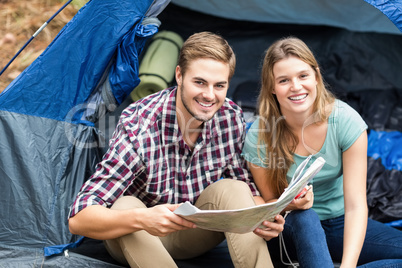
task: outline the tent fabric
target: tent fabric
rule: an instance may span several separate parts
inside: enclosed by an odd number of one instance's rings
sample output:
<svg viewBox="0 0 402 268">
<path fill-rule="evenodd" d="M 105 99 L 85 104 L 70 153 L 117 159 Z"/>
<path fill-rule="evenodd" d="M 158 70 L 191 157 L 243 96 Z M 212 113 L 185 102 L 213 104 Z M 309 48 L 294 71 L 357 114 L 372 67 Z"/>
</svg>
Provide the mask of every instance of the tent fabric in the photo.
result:
<svg viewBox="0 0 402 268">
<path fill-rule="evenodd" d="M 47 246 L 67 243 L 74 239 L 67 227 L 68 207 L 85 179 L 94 171 L 93 167 L 102 157 L 97 147 L 85 148 L 79 144 L 98 144 L 100 137 L 98 130 L 92 127 L 81 125 L 64 124 L 59 121 L 45 118 L 29 116 L 0 110 L 0 146 L 1 150 L 0 161 L 0 200 L 3 204 L 0 210 L 0 225 L 2 226 L 0 234 L 0 246 L 17 248 L 22 247 L 42 248 Z M 67 132 L 69 137 L 65 137 Z"/>
<path fill-rule="evenodd" d="M 359 105 L 368 105 L 372 101 L 379 101 L 370 108 L 364 107 L 365 112 L 375 114 L 380 109 L 384 112 L 399 113 L 396 101 L 401 98 L 400 90 L 402 83 L 400 72 L 402 68 L 402 54 L 399 50 L 402 46 L 402 35 L 379 33 L 350 31 L 342 28 L 318 25 L 287 24 L 247 22 L 204 14 L 205 10 L 199 12 L 177 5 L 172 2 L 158 18 L 163 22 L 160 29 L 175 31 L 185 39 L 194 32 L 206 30 L 219 33 L 229 40 L 237 56 L 237 66 L 235 74 L 231 81 L 228 95 L 233 96 L 238 86 L 249 81 L 259 82 L 261 60 L 264 52 L 273 41 L 285 36 L 294 35 L 304 40 L 314 51 L 324 73 L 326 81 L 334 92 L 341 98 L 355 98 Z M 376 123 L 383 123 L 381 117 L 375 119 L 373 115 L 370 120 Z M 401 120 L 395 123 L 389 122 L 392 127 L 402 126 Z M 376 97 L 370 98 L 370 95 L 376 95 Z M 396 115 L 392 117 L 398 119 Z"/>
<path fill-rule="evenodd" d="M 367 87 L 363 90 L 349 92 L 339 93 L 345 99 L 362 115 L 369 127 L 369 129 L 388 132 L 397 131 L 402 132 L 402 81 L 399 83 L 397 77 L 393 78 L 397 73 L 383 80 L 385 84 L 381 85 L 376 85 L 375 88 Z M 398 64 L 382 65 L 385 69 L 391 69 L 391 66 L 395 66 L 395 68 L 400 68 L 401 63 L 394 62 Z M 394 55 L 398 57 L 398 53 Z M 378 61 L 379 67 L 381 65 Z"/>
<path fill-rule="evenodd" d="M 386 223 L 399 222 L 402 218 L 401 214 L 402 208 L 402 172 L 394 169 L 390 170 L 385 168 L 382 164 L 380 159 L 375 159 L 371 157 L 368 157 L 367 194 L 367 201 L 369 212 L 369 217 L 376 220 Z M 402 225 L 398 226 L 402 228 Z"/>
<path fill-rule="evenodd" d="M 401 17 L 402 9 L 402 0 L 380 0 L 382 1 L 374 0 L 364 0 L 368 3 L 369 3 L 378 9 L 383 13 L 397 26 L 400 31 L 402 31 L 402 15 Z"/>
<path fill-rule="evenodd" d="M 172 3 L 185 8 L 215 16 L 230 19 L 268 23 L 279 23 L 311 25 L 323 25 L 344 28 L 352 31 L 365 32 L 375 32 L 384 33 L 401 34 L 402 29 L 401 20 L 401 0 L 392 1 L 356 0 L 339 0 L 335 1 L 325 0 L 313 0 L 305 1 L 283 0 L 279 1 L 273 0 L 250 0 L 246 1 L 242 0 L 223 1 L 207 0 L 172 0 Z M 386 14 L 385 16 L 377 9 L 370 5 L 374 5 Z"/>
<path fill-rule="evenodd" d="M 40 263 L 51 266 L 68 267 L 81 267 L 80 263 L 89 263 L 78 256 L 71 259 L 69 266 L 65 258 L 45 258 L 44 249 L 57 251 L 57 245 L 62 245 L 56 253 L 71 247 L 79 238 L 69 233 L 67 219 L 70 206 L 83 183 L 93 173 L 96 163 L 100 161 L 106 147 L 104 134 L 95 126 L 100 118 L 117 107 L 130 93 L 139 82 L 138 74 L 139 56 L 148 39 L 157 32 L 160 22 L 156 17 L 169 2 L 162 0 L 127 0 L 118 2 L 99 0 L 88 2 L 62 30 L 42 54 L 11 83 L 0 95 L 0 199 L 3 205 L 0 211 L 0 266 L 27 267 Z M 107 267 L 94 260 L 94 267 Z"/>
<path fill-rule="evenodd" d="M 19 250 L 4 248 L 0 247 L 1 254 L 0 263 L 2 268 L 30 268 L 34 267 L 49 268 L 61 267 L 59 268 L 74 267 L 103 268 L 123 268 L 120 265 L 111 263 L 106 260 L 101 260 L 72 252 L 66 252 L 58 256 L 54 256 L 49 258 L 43 256 L 43 251 L 36 249 L 32 250 L 28 249 L 17 249 Z"/>
<path fill-rule="evenodd" d="M 131 55 L 139 55 L 137 45 L 142 49 L 144 46 L 144 42 L 147 38 L 141 38 L 151 36 L 157 32 L 157 28 L 155 24 L 137 24 L 135 28 L 127 35 L 123 39 L 120 45 L 119 44 L 116 60 L 116 64 L 112 65 L 109 76 L 109 81 L 114 91 L 114 95 L 118 105 L 126 98 L 127 94 L 133 90 L 140 82 L 138 75 L 138 63 L 139 65 L 138 57 L 134 57 Z"/>
<path fill-rule="evenodd" d="M 125 98 L 139 82 L 138 75 L 138 58 L 145 41 L 157 31 L 158 23 L 142 24 L 144 18 L 153 1 L 122 1 L 117 5 L 112 1 L 99 0 L 90 2 L 79 10 L 78 14 L 64 27 L 53 41 L 42 54 L 11 83 L 0 95 L 0 108 L 3 110 L 64 121 L 69 117 L 70 122 L 93 125 L 93 123 L 82 117 L 85 109 L 77 109 L 76 114 L 69 113 L 78 105 L 85 103 L 90 99 L 94 100 L 97 92 L 93 92 L 102 81 L 102 77 L 108 77 L 111 91 L 115 98 L 116 105 L 121 103 Z"/>
</svg>

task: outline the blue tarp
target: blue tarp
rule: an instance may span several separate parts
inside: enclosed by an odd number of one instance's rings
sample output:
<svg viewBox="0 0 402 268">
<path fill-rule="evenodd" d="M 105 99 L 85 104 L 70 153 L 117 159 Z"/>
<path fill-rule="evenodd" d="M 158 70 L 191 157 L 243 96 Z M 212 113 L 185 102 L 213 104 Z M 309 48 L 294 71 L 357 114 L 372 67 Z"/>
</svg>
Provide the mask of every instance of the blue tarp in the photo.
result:
<svg viewBox="0 0 402 268">
<path fill-rule="evenodd" d="M 395 169 L 396 170 L 402 171 L 402 133 L 398 131 L 379 131 L 371 130 L 368 137 L 368 156 L 372 157 L 375 159 L 381 158 L 381 161 L 384 167 L 389 170 Z"/>
</svg>

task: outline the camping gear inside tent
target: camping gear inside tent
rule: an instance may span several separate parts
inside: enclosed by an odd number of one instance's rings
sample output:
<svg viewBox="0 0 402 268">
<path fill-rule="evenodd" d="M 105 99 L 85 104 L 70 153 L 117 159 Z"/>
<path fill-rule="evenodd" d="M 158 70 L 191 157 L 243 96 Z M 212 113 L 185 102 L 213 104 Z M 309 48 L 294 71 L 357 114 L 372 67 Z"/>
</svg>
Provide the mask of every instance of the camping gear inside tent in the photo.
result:
<svg viewBox="0 0 402 268">
<path fill-rule="evenodd" d="M 148 45 L 146 52 L 142 58 L 139 68 L 139 77 L 141 81 L 139 85 L 132 91 L 131 96 L 132 100 L 136 101 L 144 97 L 157 92 L 166 88 L 172 83 L 174 76 L 175 69 L 180 50 L 184 40 L 179 35 L 174 32 L 168 31 L 162 31 L 155 34 Z"/>
<path fill-rule="evenodd" d="M 400 222 L 402 207 L 402 180 L 400 139 L 399 135 L 402 130 L 402 52 L 402 1 L 381 1 L 382 5 L 375 6 L 378 1 L 344 0 L 335 1 L 323 0 L 294 1 L 288 0 L 174 0 L 166 7 L 167 1 L 136 0 L 112 1 L 91 1 L 68 23 L 40 57 L 31 65 L 0 94 L 0 189 L 2 205 L 0 212 L 0 264 L 5 267 L 35 266 L 39 265 L 55 267 L 115 267 L 119 266 L 106 252 L 101 241 L 85 238 L 79 246 L 70 243 L 82 240 L 68 233 L 67 214 L 71 203 L 82 184 L 91 174 L 95 165 L 102 157 L 121 111 L 131 102 L 130 92 L 140 82 L 138 77 L 140 53 L 144 47 L 144 59 L 152 44 L 150 39 L 157 31 L 175 33 L 184 40 L 193 33 L 206 30 L 218 33 L 225 37 L 233 47 L 237 57 L 236 71 L 227 95 L 241 106 L 250 122 L 254 119 L 262 55 L 272 42 L 284 36 L 293 35 L 301 38 L 311 47 L 319 62 L 325 79 L 336 96 L 352 105 L 363 117 L 369 126 L 368 185 L 368 200 L 370 217 L 390 224 Z M 196 259 L 176 261 L 180 267 L 233 267 L 226 248 L 224 244 Z M 44 257 L 44 251 L 63 244 L 54 256 Z M 148 66 L 158 65 L 158 58 L 153 57 Z M 168 77 L 174 70 L 162 70 Z"/>
</svg>

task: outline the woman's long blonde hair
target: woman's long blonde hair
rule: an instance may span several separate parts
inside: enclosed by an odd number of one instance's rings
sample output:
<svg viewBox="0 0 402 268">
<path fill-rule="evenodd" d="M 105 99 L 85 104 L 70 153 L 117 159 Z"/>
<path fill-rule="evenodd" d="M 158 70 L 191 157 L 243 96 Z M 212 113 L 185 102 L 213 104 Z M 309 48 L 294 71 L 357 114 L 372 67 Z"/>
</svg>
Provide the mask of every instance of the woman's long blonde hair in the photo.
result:
<svg viewBox="0 0 402 268">
<path fill-rule="evenodd" d="M 259 131 L 258 138 L 258 145 L 264 144 L 266 149 L 266 156 L 272 155 L 276 159 L 276 163 L 282 163 L 282 166 L 274 165 L 270 165 L 267 160 L 271 161 L 274 160 L 270 157 L 265 160 L 261 159 L 267 167 L 267 184 L 278 198 L 287 185 L 286 175 L 293 161 L 293 154 L 298 143 L 298 138 L 290 129 L 285 120 L 283 120 L 279 104 L 273 91 L 275 86 L 273 68 L 275 63 L 288 57 L 293 56 L 298 58 L 311 66 L 315 73 L 317 82 L 317 96 L 313 105 L 314 122 L 323 122 L 327 120 L 330 113 L 327 111 L 326 106 L 334 102 L 335 98 L 333 94 L 327 90 L 317 62 L 312 52 L 302 40 L 294 37 L 286 37 L 273 43 L 266 52 L 262 68 L 261 79 L 261 90 L 258 98 L 259 108 L 259 128 L 265 131 Z"/>
</svg>

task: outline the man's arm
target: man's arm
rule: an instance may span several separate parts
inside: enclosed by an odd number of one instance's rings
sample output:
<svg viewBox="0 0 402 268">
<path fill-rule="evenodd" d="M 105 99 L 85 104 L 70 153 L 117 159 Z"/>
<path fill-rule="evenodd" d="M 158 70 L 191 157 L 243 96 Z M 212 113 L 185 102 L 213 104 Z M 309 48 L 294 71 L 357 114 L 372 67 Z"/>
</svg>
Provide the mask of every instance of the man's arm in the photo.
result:
<svg viewBox="0 0 402 268">
<path fill-rule="evenodd" d="M 71 233 L 88 237 L 95 239 L 103 240 L 116 238 L 140 230 L 144 230 L 152 235 L 159 236 L 165 236 L 170 233 L 191 228 L 196 228 L 195 224 L 184 219 L 172 213 L 180 204 L 171 205 L 170 203 L 165 205 L 160 205 L 150 208 L 139 208 L 123 210 L 115 210 L 104 207 L 100 205 L 93 205 L 85 208 L 69 219 L 69 228 Z"/>
<path fill-rule="evenodd" d="M 69 228 L 71 233 L 85 236 L 101 240 L 115 238 L 140 230 L 144 230 L 153 235 L 158 236 L 164 236 L 172 232 L 196 227 L 193 223 L 189 222 L 171 212 L 180 205 L 161 205 L 150 208 L 136 208 L 121 210 L 110 208 L 126 191 L 129 186 L 133 184 L 133 181 L 141 185 L 145 177 L 141 175 L 145 169 L 144 164 L 140 157 L 137 153 L 129 137 L 122 119 L 121 119 L 117 127 L 109 149 L 102 161 L 98 164 L 97 169 L 93 176 L 84 184 L 71 209 L 69 223 Z"/>
</svg>

